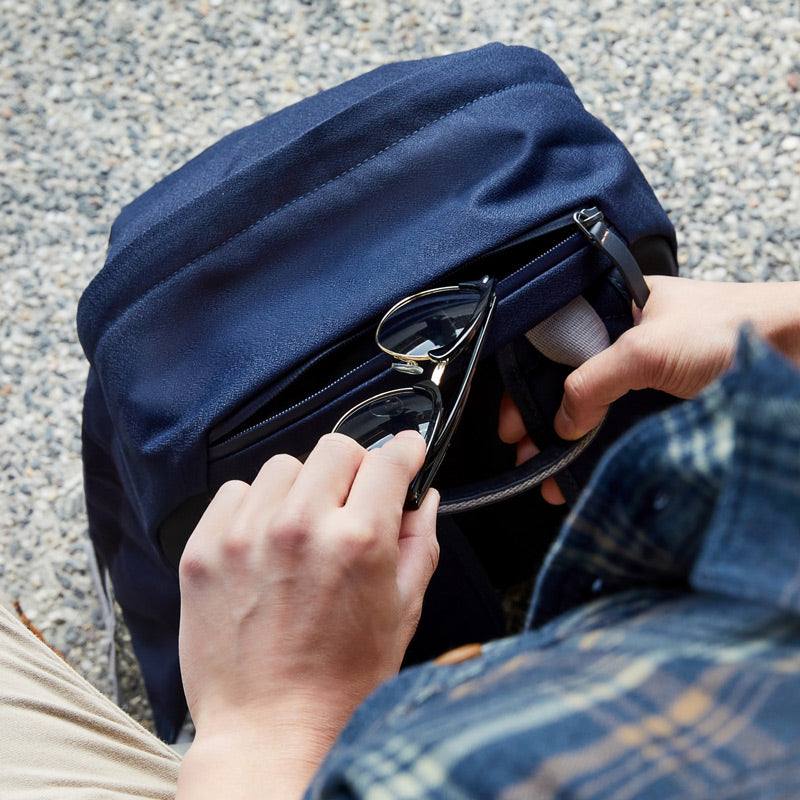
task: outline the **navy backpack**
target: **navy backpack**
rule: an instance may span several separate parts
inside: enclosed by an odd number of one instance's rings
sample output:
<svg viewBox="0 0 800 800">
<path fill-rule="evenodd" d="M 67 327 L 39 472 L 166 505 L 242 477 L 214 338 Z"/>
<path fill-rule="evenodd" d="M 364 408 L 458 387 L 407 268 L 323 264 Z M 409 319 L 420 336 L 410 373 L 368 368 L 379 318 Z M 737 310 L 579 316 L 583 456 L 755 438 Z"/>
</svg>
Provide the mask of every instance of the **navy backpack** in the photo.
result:
<svg viewBox="0 0 800 800">
<path fill-rule="evenodd" d="M 516 493 L 578 455 L 553 435 L 551 423 L 568 367 L 531 348 L 523 334 L 582 295 L 614 338 L 631 325 L 631 300 L 646 291 L 640 272 L 676 273 L 674 229 L 630 154 L 606 126 L 585 110 L 567 79 L 551 59 L 533 49 L 492 44 L 472 51 L 384 66 L 287 108 L 220 140 L 125 207 L 112 226 L 106 263 L 81 297 L 78 312 L 79 337 L 90 364 L 83 419 L 83 449 L 89 530 L 100 560 L 108 569 L 142 668 L 160 736 L 173 741 L 186 715 L 178 661 L 179 593 L 176 566 L 183 545 L 214 491 L 227 479 L 251 480 L 267 457 L 282 451 L 301 456 L 358 400 L 403 380 L 373 343 L 376 322 L 397 300 L 421 289 L 488 273 L 497 279 L 498 304 L 475 385 L 505 385 L 522 407 L 528 429 L 545 451 L 536 463 L 505 475 L 491 451 L 498 418 L 466 414 L 440 479 L 446 510 L 463 512 Z M 558 477 L 569 500 L 575 496 L 603 448 L 638 416 L 667 401 L 653 393 L 636 393 L 636 399 L 621 401 L 594 442 Z"/>
</svg>

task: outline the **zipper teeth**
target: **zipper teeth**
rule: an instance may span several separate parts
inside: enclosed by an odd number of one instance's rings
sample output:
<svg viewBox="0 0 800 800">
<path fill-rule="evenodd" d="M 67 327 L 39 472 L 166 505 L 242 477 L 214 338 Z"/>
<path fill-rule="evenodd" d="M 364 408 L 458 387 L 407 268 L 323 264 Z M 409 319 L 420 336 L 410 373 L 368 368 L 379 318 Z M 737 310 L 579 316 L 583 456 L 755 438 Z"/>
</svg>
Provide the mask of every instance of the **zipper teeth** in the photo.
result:
<svg viewBox="0 0 800 800">
<path fill-rule="evenodd" d="M 542 258 L 548 255 L 560 247 L 574 237 L 578 235 L 578 233 L 574 232 L 560 241 L 521 266 L 498 281 L 498 285 L 502 284 L 502 282 L 512 277 L 522 270 L 526 269 Z"/>
<path fill-rule="evenodd" d="M 320 394 L 326 391 L 365 366 L 375 357 L 373 357 L 352 368 L 328 384 L 284 409 L 236 433 L 230 434 L 215 442 L 211 446 L 213 447 L 221 445 L 255 430 L 271 422 L 288 413 L 311 400 Z"/>
<path fill-rule="evenodd" d="M 287 414 L 331 388 L 368 364 L 375 356 L 352 368 L 328 384 L 309 395 L 276 413 L 242 430 L 226 436 L 212 444 L 211 448 L 220 446 L 256 430 Z M 574 232 L 499 280 L 498 286 L 521 271 L 526 269 L 541 259 L 550 254 L 574 237 L 579 235 L 578 232 Z"/>
</svg>

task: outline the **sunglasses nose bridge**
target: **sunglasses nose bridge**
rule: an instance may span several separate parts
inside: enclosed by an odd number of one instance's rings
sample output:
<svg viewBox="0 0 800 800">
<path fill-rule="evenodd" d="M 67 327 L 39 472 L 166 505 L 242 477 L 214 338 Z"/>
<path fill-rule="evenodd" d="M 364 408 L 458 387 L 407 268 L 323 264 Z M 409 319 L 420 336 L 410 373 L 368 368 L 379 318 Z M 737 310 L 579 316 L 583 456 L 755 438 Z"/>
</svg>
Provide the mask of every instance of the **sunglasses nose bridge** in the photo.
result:
<svg viewBox="0 0 800 800">
<path fill-rule="evenodd" d="M 424 370 L 419 364 L 409 361 L 402 360 L 394 362 L 391 366 L 392 369 L 400 373 L 415 376 L 423 374 Z"/>
</svg>

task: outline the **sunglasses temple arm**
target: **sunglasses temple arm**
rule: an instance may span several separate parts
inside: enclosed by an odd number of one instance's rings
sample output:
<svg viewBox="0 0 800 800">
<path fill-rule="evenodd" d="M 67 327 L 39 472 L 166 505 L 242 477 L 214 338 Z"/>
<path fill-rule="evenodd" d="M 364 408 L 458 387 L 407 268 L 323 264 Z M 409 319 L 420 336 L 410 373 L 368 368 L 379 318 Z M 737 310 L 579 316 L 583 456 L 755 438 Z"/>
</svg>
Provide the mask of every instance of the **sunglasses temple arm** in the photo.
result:
<svg viewBox="0 0 800 800">
<path fill-rule="evenodd" d="M 419 508 L 440 466 L 447 448 L 447 444 L 439 452 L 434 459 L 423 467 L 412 482 L 409 488 L 404 508 L 406 510 L 415 510 Z"/>
<path fill-rule="evenodd" d="M 440 442 L 448 442 L 461 417 L 471 386 L 495 306 L 496 300 L 492 298 L 487 308 L 484 320 L 474 342 L 469 362 L 465 371 L 465 375 L 452 408 L 444 424 L 436 436 L 436 441 L 432 443 L 434 447 Z"/>
<path fill-rule="evenodd" d="M 477 366 L 496 301 L 493 296 L 488 306 L 485 317 L 475 341 L 467 368 L 452 409 L 442 428 L 437 432 L 430 446 L 434 453 L 433 457 L 422 468 L 411 484 L 406 503 L 406 509 L 417 509 L 422 501 L 445 456 L 454 432 L 461 417 Z M 439 380 L 443 374 L 443 370 L 438 374 Z"/>
</svg>

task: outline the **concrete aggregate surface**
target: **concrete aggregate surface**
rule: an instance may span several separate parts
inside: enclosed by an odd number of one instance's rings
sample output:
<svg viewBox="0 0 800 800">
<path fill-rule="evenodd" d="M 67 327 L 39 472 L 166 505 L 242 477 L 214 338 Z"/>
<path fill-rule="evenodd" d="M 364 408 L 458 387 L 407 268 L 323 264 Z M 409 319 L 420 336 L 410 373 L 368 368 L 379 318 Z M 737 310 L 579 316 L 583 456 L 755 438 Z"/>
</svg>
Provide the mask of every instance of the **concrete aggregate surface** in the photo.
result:
<svg viewBox="0 0 800 800">
<path fill-rule="evenodd" d="M 114 691 L 103 619 L 89 571 L 80 456 L 80 411 L 87 366 L 75 333 L 74 317 L 79 294 L 102 264 L 110 225 L 121 206 L 221 136 L 301 98 L 388 61 L 442 54 L 497 40 L 543 48 L 562 66 L 588 107 L 611 126 L 632 151 L 678 228 L 682 274 L 708 279 L 800 280 L 800 7 L 797 0 L 763 0 L 751 3 L 678 0 L 596 0 L 586 3 L 451 0 L 447 2 L 326 0 L 100 2 L 0 0 L 0 595 L 19 600 L 25 612 L 78 671 L 105 692 Z M 147 724 L 148 708 L 124 629 L 120 633 L 120 693 L 123 706 Z"/>
</svg>

